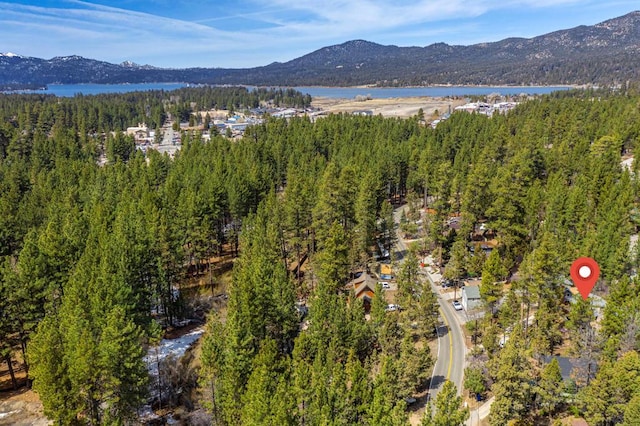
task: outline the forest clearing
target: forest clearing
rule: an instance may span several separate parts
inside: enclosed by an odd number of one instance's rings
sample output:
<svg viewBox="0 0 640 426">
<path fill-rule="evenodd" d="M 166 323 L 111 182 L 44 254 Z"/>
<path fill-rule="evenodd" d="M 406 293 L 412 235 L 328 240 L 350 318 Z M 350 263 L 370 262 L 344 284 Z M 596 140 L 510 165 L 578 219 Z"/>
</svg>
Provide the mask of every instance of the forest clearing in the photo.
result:
<svg viewBox="0 0 640 426">
<path fill-rule="evenodd" d="M 433 117 L 452 111 L 455 107 L 465 103 L 465 99 L 451 99 L 427 97 L 394 98 L 388 99 L 365 99 L 361 100 L 347 99 L 325 98 L 315 97 L 312 102 L 312 106 L 318 108 L 327 113 L 351 113 L 365 110 L 370 111 L 374 115 L 380 114 L 384 117 L 389 117 L 408 118 L 416 115 L 421 108 L 423 110 L 425 117 Z"/>
</svg>

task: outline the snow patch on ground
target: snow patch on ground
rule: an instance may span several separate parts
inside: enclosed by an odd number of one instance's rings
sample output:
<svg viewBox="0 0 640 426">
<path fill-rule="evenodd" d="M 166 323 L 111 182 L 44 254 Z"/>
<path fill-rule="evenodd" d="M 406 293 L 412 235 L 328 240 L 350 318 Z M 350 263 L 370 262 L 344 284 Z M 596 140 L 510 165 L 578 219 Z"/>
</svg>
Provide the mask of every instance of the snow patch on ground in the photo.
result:
<svg viewBox="0 0 640 426">
<path fill-rule="evenodd" d="M 158 380 L 158 364 L 167 358 L 172 356 L 179 360 L 186 352 L 204 333 L 204 327 L 199 327 L 175 339 L 162 339 L 159 345 L 148 349 L 147 354 L 143 359 L 147 366 L 151 380 L 149 384 L 150 398 L 149 403 L 158 397 L 158 390 L 156 387 Z M 144 422 L 151 422 L 162 418 L 153 412 L 152 408 L 148 403 L 138 409 L 138 419 Z M 166 424 L 171 424 L 168 420 Z"/>
<path fill-rule="evenodd" d="M 199 327 L 182 336 L 175 339 L 163 339 L 158 346 L 149 348 L 144 360 L 148 367 L 150 376 L 157 376 L 158 374 L 157 364 L 170 356 L 178 358 L 182 357 L 191 346 L 201 337 L 204 332 L 204 327 Z"/>
<path fill-rule="evenodd" d="M 0 419 L 2 419 L 11 415 L 20 412 L 16 410 L 13 411 L 7 412 L 0 412 Z"/>
</svg>

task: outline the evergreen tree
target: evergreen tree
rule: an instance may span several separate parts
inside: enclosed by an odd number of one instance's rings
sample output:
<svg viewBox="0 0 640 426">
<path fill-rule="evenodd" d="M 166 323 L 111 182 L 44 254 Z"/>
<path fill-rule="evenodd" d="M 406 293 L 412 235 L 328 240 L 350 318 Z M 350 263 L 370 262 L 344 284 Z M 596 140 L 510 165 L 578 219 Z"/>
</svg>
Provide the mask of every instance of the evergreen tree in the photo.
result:
<svg viewBox="0 0 640 426">
<path fill-rule="evenodd" d="M 316 256 L 318 275 L 322 281 L 333 286 L 337 289 L 342 287 L 346 283 L 347 273 L 349 269 L 348 255 L 349 251 L 347 241 L 347 237 L 341 225 L 337 222 L 333 222 L 328 232 L 322 248 Z"/>
<path fill-rule="evenodd" d="M 421 286 L 419 282 L 418 271 L 419 273 L 419 265 L 415 253 L 410 251 L 407 255 L 399 270 L 396 278 L 398 287 L 396 297 L 403 308 L 407 309 L 412 306 Z"/>
<path fill-rule="evenodd" d="M 534 390 L 539 399 L 539 405 L 541 406 L 543 413 L 546 413 L 550 419 L 563 400 L 561 392 L 562 392 L 562 380 L 560 368 L 556 358 L 552 358 L 551 362 L 544 367 L 539 382 Z"/>
<path fill-rule="evenodd" d="M 484 265 L 482 273 L 482 280 L 480 288 L 480 294 L 483 300 L 487 305 L 491 314 L 495 314 L 495 307 L 502 294 L 502 285 L 500 282 L 505 276 L 507 272 L 499 256 L 498 250 L 493 250 Z"/>
<path fill-rule="evenodd" d="M 496 380 L 491 389 L 495 396 L 495 400 L 491 407 L 489 419 L 491 425 L 503 425 L 514 419 L 520 419 L 526 416 L 532 400 L 533 391 L 531 384 L 532 376 L 530 370 L 530 364 L 525 352 L 524 339 L 522 333 L 522 328 L 519 324 L 512 332 L 508 341 L 498 357 L 492 361 Z"/>
<path fill-rule="evenodd" d="M 640 394 L 636 394 L 629 402 L 625 410 L 624 415 L 624 420 L 622 424 L 624 426 L 631 426 L 640 423 Z"/>
<path fill-rule="evenodd" d="M 430 405 L 426 408 L 424 416 L 420 425 L 427 426 L 459 426 L 464 425 L 469 416 L 469 408 L 462 408 L 462 398 L 457 395 L 457 391 L 455 386 L 452 382 L 447 380 L 444 383 L 441 390 L 436 397 L 435 404 L 435 411 L 432 415 L 432 409 Z"/>
</svg>

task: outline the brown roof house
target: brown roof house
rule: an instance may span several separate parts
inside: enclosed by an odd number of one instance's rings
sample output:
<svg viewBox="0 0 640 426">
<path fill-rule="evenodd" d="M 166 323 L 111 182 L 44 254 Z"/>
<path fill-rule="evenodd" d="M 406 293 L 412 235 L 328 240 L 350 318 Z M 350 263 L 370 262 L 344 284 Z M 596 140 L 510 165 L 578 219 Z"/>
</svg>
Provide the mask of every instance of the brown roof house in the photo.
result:
<svg viewBox="0 0 640 426">
<path fill-rule="evenodd" d="M 371 302 L 375 294 L 375 281 L 370 275 L 365 272 L 363 272 L 359 277 L 353 280 L 346 285 L 345 290 L 349 292 L 353 289 L 356 298 L 361 299 L 363 302 L 365 313 L 369 313 L 371 306 Z"/>
</svg>

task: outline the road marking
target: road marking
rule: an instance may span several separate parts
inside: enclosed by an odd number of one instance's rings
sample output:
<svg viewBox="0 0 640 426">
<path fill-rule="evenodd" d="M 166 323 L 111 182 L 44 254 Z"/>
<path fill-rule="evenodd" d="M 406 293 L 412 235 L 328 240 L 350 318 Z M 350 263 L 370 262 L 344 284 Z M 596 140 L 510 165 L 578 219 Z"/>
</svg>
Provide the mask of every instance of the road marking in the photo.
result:
<svg viewBox="0 0 640 426">
<path fill-rule="evenodd" d="M 447 380 L 450 380 L 450 376 L 453 362 L 453 351 L 452 332 L 451 328 L 442 307 L 439 308 L 440 312 L 443 318 L 448 329 L 448 332 L 450 344 L 450 357 L 447 375 Z"/>
</svg>

